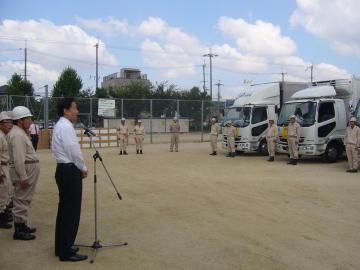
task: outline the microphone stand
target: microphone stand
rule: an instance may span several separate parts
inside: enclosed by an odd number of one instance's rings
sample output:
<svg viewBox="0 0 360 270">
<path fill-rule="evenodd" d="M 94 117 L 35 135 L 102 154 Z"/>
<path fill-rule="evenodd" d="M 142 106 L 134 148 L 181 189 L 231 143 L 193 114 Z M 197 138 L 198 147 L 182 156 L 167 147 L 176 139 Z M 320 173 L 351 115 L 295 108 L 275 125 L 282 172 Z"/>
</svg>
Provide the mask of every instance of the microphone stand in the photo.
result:
<svg viewBox="0 0 360 270">
<path fill-rule="evenodd" d="M 96 148 L 94 144 L 92 138 L 92 136 L 87 130 L 83 133 L 86 134 L 90 139 L 90 145 L 94 148 L 95 152 L 93 155 L 94 167 L 93 166 L 94 171 L 93 175 L 94 185 L 94 213 L 95 217 L 94 221 L 95 225 L 94 236 L 94 241 L 92 245 L 76 245 L 74 246 L 83 247 L 88 247 L 92 249 L 92 255 L 90 261 L 91 265 L 94 262 L 96 255 L 98 249 L 105 247 L 114 247 L 127 246 L 128 244 L 127 242 L 123 242 L 118 244 L 103 244 L 100 239 L 99 241 L 98 234 L 98 229 L 97 222 L 98 224 L 97 207 L 97 173 L 96 175 L 97 160 L 100 160 L 101 163 L 108 177 L 108 178 L 113 186 L 120 201 L 122 197 L 119 192 L 114 183 L 106 167 L 103 162 L 103 160 L 99 152 Z"/>
</svg>

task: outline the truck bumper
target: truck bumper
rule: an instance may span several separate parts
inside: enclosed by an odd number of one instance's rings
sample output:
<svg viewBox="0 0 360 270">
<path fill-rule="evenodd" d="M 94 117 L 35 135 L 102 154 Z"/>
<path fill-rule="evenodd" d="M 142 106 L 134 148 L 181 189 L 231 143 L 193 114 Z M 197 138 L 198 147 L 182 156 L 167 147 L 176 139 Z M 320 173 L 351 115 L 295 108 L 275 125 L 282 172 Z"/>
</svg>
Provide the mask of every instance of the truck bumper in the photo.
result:
<svg viewBox="0 0 360 270">
<path fill-rule="evenodd" d="M 258 147 L 258 142 L 235 142 L 235 147 L 237 152 L 238 151 L 244 152 L 246 153 L 257 152 L 259 145 Z M 227 149 L 227 141 L 223 141 L 222 144 L 223 149 Z"/>
<path fill-rule="evenodd" d="M 326 150 L 326 145 L 324 144 L 319 145 L 309 144 L 300 144 L 299 147 L 299 155 L 304 156 L 319 156 L 324 154 Z M 277 147 L 277 152 L 280 153 L 288 154 L 288 148 L 287 144 L 278 143 L 276 149 Z"/>
</svg>

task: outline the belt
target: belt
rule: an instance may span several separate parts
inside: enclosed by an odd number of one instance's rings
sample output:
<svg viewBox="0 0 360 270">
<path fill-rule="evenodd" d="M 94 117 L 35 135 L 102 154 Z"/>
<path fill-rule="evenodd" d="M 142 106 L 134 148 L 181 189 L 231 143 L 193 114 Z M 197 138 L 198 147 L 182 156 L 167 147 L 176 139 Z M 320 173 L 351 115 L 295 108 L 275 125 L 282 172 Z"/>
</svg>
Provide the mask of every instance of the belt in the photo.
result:
<svg viewBox="0 0 360 270">
<path fill-rule="evenodd" d="M 25 164 L 30 164 L 39 163 L 39 161 L 37 160 L 27 160 L 26 159 Z"/>
<path fill-rule="evenodd" d="M 71 166 L 75 166 L 75 164 L 73 163 L 57 163 L 58 166 L 63 167 Z"/>
<path fill-rule="evenodd" d="M 9 164 L 9 162 L 4 161 L 0 161 L 0 165 L 5 166 Z"/>
</svg>

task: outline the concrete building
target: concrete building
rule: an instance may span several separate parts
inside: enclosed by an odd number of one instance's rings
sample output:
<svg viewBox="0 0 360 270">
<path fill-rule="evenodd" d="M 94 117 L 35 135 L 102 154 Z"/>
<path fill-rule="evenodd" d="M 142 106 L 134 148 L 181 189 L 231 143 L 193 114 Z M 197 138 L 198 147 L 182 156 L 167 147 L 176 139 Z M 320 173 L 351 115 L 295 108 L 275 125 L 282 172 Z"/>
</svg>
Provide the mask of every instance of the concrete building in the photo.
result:
<svg viewBox="0 0 360 270">
<path fill-rule="evenodd" d="M 132 82 L 143 82 L 147 84 L 150 84 L 150 82 L 147 78 L 147 74 L 141 74 L 141 72 L 139 69 L 127 68 L 122 68 L 119 72 L 111 74 L 107 76 L 103 77 L 103 81 L 101 85 L 102 88 L 107 89 L 119 87 L 128 85 Z"/>
</svg>

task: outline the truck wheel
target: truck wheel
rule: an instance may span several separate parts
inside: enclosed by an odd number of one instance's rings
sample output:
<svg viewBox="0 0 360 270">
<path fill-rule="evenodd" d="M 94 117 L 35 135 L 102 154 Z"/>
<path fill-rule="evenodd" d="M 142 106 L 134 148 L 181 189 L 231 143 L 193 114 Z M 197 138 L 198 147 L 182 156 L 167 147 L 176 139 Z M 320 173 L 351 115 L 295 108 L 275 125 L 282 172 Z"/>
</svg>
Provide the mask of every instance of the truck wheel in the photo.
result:
<svg viewBox="0 0 360 270">
<path fill-rule="evenodd" d="M 323 158 L 324 161 L 329 163 L 333 163 L 336 162 L 340 154 L 339 146 L 337 144 L 333 143 L 328 145 L 324 155 Z"/>
<path fill-rule="evenodd" d="M 268 149 L 266 140 L 265 139 L 261 141 L 258 149 L 259 154 L 263 155 L 264 156 L 268 155 Z"/>
</svg>

